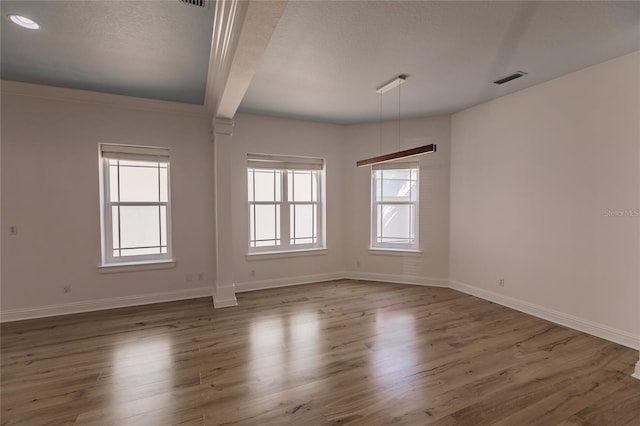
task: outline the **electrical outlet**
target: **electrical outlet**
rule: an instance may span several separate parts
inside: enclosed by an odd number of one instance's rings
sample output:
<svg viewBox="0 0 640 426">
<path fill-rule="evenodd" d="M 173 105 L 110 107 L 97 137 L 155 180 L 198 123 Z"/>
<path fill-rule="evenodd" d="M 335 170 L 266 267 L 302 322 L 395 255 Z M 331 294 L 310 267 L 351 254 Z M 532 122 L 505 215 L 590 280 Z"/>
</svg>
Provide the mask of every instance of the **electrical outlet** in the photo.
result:
<svg viewBox="0 0 640 426">
<path fill-rule="evenodd" d="M 9 226 L 9 235 L 17 235 L 17 226 L 13 225 Z"/>
<path fill-rule="evenodd" d="M 254 277 L 255 275 L 255 270 L 251 269 L 250 272 L 251 277 Z"/>
<path fill-rule="evenodd" d="M 70 293 L 71 291 L 71 285 L 65 285 L 63 288 L 63 292 L 66 293 Z"/>
<path fill-rule="evenodd" d="M 189 273 L 190 274 L 186 274 L 186 282 L 188 282 L 188 283 L 193 281 L 193 274 Z"/>
<path fill-rule="evenodd" d="M 356 267 L 359 268 L 361 267 L 361 263 L 358 259 L 358 261 L 356 261 Z"/>
<path fill-rule="evenodd" d="M 505 286 L 505 282 L 504 278 L 501 278 L 499 281 L 499 286 L 503 287 Z"/>
<path fill-rule="evenodd" d="M 203 281 L 204 279 L 204 273 L 200 272 L 198 275 L 198 279 L 199 281 Z"/>
</svg>

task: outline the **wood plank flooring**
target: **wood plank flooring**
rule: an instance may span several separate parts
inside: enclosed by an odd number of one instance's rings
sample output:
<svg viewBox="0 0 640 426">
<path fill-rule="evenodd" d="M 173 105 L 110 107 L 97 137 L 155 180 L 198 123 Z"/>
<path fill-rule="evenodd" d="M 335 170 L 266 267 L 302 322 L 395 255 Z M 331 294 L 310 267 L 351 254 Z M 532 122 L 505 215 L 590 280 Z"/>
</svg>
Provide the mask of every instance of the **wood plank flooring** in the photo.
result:
<svg viewBox="0 0 640 426">
<path fill-rule="evenodd" d="M 239 307 L 214 310 L 210 298 L 198 299 L 3 324 L 1 348 L 1 425 L 504 425 L 623 426 L 640 425 L 640 381 L 629 377 L 639 352 L 449 289 L 347 280 L 238 294 Z"/>
</svg>

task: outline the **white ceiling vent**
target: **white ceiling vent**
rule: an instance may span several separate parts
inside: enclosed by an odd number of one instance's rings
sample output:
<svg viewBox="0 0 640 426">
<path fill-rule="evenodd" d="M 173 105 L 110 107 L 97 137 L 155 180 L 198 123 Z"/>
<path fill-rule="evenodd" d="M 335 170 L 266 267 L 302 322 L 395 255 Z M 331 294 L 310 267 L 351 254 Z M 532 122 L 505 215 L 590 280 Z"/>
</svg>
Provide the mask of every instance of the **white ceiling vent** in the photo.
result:
<svg viewBox="0 0 640 426">
<path fill-rule="evenodd" d="M 179 0 L 180 2 L 191 5 L 199 7 L 207 8 L 208 6 L 208 1 L 206 0 Z"/>
</svg>

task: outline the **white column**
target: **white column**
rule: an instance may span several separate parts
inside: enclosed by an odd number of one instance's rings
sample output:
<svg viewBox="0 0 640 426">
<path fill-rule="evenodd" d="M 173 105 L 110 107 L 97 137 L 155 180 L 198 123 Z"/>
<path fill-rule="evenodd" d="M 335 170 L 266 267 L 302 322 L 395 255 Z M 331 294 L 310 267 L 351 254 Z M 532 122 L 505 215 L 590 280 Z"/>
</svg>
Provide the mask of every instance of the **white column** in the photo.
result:
<svg viewBox="0 0 640 426">
<path fill-rule="evenodd" d="M 233 217 L 232 212 L 232 171 L 231 167 L 232 147 L 233 120 L 218 118 L 214 118 L 212 122 L 212 133 L 214 146 L 215 196 L 215 225 L 216 257 L 215 261 L 216 271 L 216 278 L 213 299 L 215 309 L 237 305 L 233 273 L 232 258 L 233 237 L 232 224 Z"/>
<path fill-rule="evenodd" d="M 635 370 L 631 377 L 633 377 L 640 380 L 640 353 L 639 355 L 639 359 L 635 366 Z"/>
</svg>

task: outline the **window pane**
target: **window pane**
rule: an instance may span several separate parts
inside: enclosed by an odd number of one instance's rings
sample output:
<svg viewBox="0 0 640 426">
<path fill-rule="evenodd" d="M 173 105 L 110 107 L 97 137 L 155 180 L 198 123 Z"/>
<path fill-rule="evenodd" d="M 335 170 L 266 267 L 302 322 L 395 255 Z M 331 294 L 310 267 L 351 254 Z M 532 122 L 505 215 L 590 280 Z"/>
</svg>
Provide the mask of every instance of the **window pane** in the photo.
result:
<svg viewBox="0 0 640 426">
<path fill-rule="evenodd" d="M 315 239 L 311 238 L 299 238 L 295 240 L 295 243 L 292 239 L 292 244 L 298 244 L 296 245 L 305 244 L 312 244 L 316 243 Z"/>
<path fill-rule="evenodd" d="M 249 237 L 250 247 L 255 247 L 255 229 L 254 224 L 255 210 L 255 206 L 253 205 L 249 205 Z"/>
<path fill-rule="evenodd" d="M 159 206 L 120 206 L 120 231 L 122 248 L 134 248 L 156 246 L 160 246 L 160 229 Z M 167 233 L 165 228 L 164 233 Z"/>
<path fill-rule="evenodd" d="M 158 163 L 154 161 L 148 161 L 128 160 L 124 160 L 120 159 L 119 162 L 120 166 L 138 167 L 149 168 L 157 169 L 158 165 Z"/>
<path fill-rule="evenodd" d="M 313 172 L 312 173 L 312 201 L 317 202 L 318 200 L 318 186 L 319 172 L 315 171 Z"/>
<path fill-rule="evenodd" d="M 281 201 L 281 187 L 282 175 L 280 171 L 276 170 L 269 171 L 259 170 L 255 170 L 255 201 Z"/>
<path fill-rule="evenodd" d="M 119 201 L 118 198 L 118 187 L 119 183 L 118 176 L 118 171 L 117 162 L 115 162 L 115 165 L 110 165 L 108 173 L 109 173 L 109 177 L 110 201 L 115 202 Z M 115 160 L 111 160 L 110 163 L 113 161 Z"/>
<path fill-rule="evenodd" d="M 411 243 L 415 239 L 414 234 L 413 223 L 415 214 L 413 205 L 380 205 L 378 209 L 378 242 L 385 243 Z"/>
<path fill-rule="evenodd" d="M 382 170 L 384 178 L 385 179 L 389 179 L 410 180 L 411 178 L 411 169 L 384 169 L 386 170 Z"/>
<path fill-rule="evenodd" d="M 112 248 L 117 249 L 120 247 L 119 228 L 119 221 L 118 206 L 112 206 L 111 210 L 112 232 Z"/>
<path fill-rule="evenodd" d="M 397 201 L 406 202 L 411 201 L 411 189 L 416 186 L 416 181 L 406 180 L 385 179 L 382 182 L 382 194 L 378 197 L 378 201 Z"/>
<path fill-rule="evenodd" d="M 277 240 L 273 239 L 275 240 L 256 241 L 255 243 L 255 247 L 271 247 L 280 245 L 279 240 Z"/>
<path fill-rule="evenodd" d="M 160 184 L 160 201 L 163 202 L 168 202 L 168 169 L 165 167 L 161 167 L 159 171 L 160 171 L 159 186 Z"/>
<path fill-rule="evenodd" d="M 280 215 L 279 206 L 275 205 L 255 205 L 255 238 L 257 242 L 269 240 L 273 243 L 268 245 L 277 245 L 276 240 L 280 239 L 279 225 Z"/>
<path fill-rule="evenodd" d="M 123 249 L 122 252 L 122 256 L 132 256 L 160 254 L 161 252 L 161 248 L 159 247 L 151 247 L 153 248 L 131 249 Z M 166 253 L 166 251 L 165 251 L 161 253 Z"/>
<path fill-rule="evenodd" d="M 160 245 L 167 245 L 167 227 L 166 206 L 161 206 L 159 207 L 160 211 Z"/>
<path fill-rule="evenodd" d="M 316 207 L 313 205 L 296 205 L 291 206 L 290 215 L 291 219 L 290 228 L 291 244 L 301 244 L 301 238 L 305 239 L 317 237 L 316 232 Z M 313 241 L 307 241 L 303 243 L 308 243 Z"/>
<path fill-rule="evenodd" d="M 120 201 L 129 202 L 144 202 L 159 201 L 159 190 L 158 167 L 148 167 L 134 166 L 136 167 L 123 166 L 124 161 L 120 161 Z M 152 165 L 155 163 L 143 163 L 142 164 Z"/>
<path fill-rule="evenodd" d="M 293 172 L 289 172 L 289 179 L 290 193 L 293 197 L 292 201 L 299 202 L 307 202 L 312 201 L 312 172 L 308 171 L 295 171 Z M 291 186 L 293 186 L 293 190 L 291 190 Z"/>
<path fill-rule="evenodd" d="M 253 190 L 254 190 L 253 183 L 254 170 L 252 169 L 248 169 L 247 173 L 248 189 L 248 201 L 254 201 Z"/>
<path fill-rule="evenodd" d="M 417 201 L 418 197 L 417 191 L 418 189 L 418 168 L 412 168 L 411 171 L 411 182 L 412 180 L 410 192 L 411 201 Z"/>
</svg>

